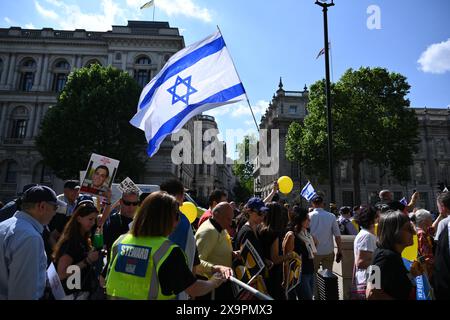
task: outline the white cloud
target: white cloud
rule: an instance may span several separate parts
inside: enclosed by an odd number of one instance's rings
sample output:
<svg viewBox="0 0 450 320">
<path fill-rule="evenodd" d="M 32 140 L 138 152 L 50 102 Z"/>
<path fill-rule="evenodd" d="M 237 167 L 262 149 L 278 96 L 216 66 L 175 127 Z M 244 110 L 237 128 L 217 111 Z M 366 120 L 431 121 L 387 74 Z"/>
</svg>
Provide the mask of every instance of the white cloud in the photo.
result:
<svg viewBox="0 0 450 320">
<path fill-rule="evenodd" d="M 9 25 L 13 25 L 14 24 L 12 20 L 8 17 L 4 17 L 4 21 Z"/>
<path fill-rule="evenodd" d="M 251 111 L 247 103 L 240 103 L 232 110 L 231 111 L 231 115 L 234 117 L 239 117 L 248 115 L 251 116 Z M 252 109 L 254 114 L 257 119 L 264 113 L 268 106 L 269 102 L 263 100 L 259 100 L 256 104 L 252 106 Z"/>
<path fill-rule="evenodd" d="M 45 18 L 50 19 L 57 20 L 59 17 L 59 15 L 55 12 L 52 10 L 47 9 L 41 6 L 39 2 L 38 1 L 34 1 L 35 5 L 35 7 L 38 13 Z"/>
<path fill-rule="evenodd" d="M 191 18 L 198 19 L 205 22 L 212 22 L 212 15 L 209 9 L 200 7 L 199 5 L 195 4 L 193 0 L 155 0 L 156 11 L 161 10 L 169 16 L 185 16 Z M 138 8 L 144 4 L 147 0 L 126 0 L 127 6 L 134 8 Z"/>
<path fill-rule="evenodd" d="M 443 74 L 450 71 L 450 37 L 448 40 L 443 42 L 430 45 L 422 54 L 418 62 L 420 65 L 419 69 L 424 72 L 428 73 L 439 74 Z"/>
<path fill-rule="evenodd" d="M 25 24 L 25 28 L 28 29 L 36 29 L 36 27 L 31 23 L 27 23 L 29 24 Z"/>
<path fill-rule="evenodd" d="M 38 13 L 42 16 L 56 20 L 57 27 L 65 30 L 84 29 L 91 31 L 104 31 L 111 30 L 111 26 L 118 23 L 126 23 L 125 12 L 114 0 L 101 0 L 101 6 L 100 13 L 86 13 L 77 5 L 70 5 L 58 0 L 46 0 L 47 4 L 57 7 L 60 15 L 56 17 L 49 12 L 56 14 L 53 10 L 44 7 L 35 0 L 35 5 Z"/>
</svg>

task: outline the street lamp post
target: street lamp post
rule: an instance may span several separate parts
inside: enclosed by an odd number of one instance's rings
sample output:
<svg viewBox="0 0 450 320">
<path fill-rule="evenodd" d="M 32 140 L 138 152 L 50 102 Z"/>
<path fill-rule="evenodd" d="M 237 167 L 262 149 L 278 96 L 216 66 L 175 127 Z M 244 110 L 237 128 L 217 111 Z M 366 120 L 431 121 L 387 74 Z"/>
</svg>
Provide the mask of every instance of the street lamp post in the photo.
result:
<svg viewBox="0 0 450 320">
<path fill-rule="evenodd" d="M 333 141 L 332 128 L 331 96 L 330 78 L 329 55 L 328 26 L 328 19 L 327 17 L 328 7 L 334 6 L 333 0 L 331 0 L 331 4 L 327 1 L 316 1 L 315 4 L 323 8 L 324 30 L 324 40 L 325 60 L 326 82 L 326 90 L 327 112 L 327 121 L 328 143 L 328 151 L 330 191 L 330 202 L 335 203 L 334 173 L 333 162 L 332 145 Z"/>
</svg>

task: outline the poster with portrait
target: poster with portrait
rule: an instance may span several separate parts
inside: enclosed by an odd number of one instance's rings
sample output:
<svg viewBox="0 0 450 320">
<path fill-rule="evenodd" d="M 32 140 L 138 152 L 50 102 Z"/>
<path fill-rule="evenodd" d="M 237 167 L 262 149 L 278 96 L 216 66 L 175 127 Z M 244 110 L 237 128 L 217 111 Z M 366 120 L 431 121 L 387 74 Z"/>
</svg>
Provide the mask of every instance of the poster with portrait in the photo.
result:
<svg viewBox="0 0 450 320">
<path fill-rule="evenodd" d="M 302 262 L 301 258 L 296 258 L 289 261 L 288 274 L 288 282 L 286 288 L 286 293 L 288 293 L 297 286 L 300 282 L 302 266 Z"/>
<path fill-rule="evenodd" d="M 92 154 L 80 189 L 80 193 L 89 193 L 95 195 L 103 195 L 111 186 L 114 180 L 120 161 L 100 155 L 96 154 Z"/>
</svg>

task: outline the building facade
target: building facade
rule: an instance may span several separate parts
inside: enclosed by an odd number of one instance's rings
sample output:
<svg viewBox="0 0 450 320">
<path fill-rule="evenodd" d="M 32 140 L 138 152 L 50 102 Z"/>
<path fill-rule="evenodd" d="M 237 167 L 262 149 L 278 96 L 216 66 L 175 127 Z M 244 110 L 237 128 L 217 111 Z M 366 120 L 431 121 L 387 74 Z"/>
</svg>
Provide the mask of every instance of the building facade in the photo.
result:
<svg viewBox="0 0 450 320">
<path fill-rule="evenodd" d="M 171 28 L 167 22 L 129 21 L 127 26 L 112 26 L 112 31 L 102 32 L 92 32 L 84 30 L 66 31 L 45 28 L 41 30 L 22 29 L 18 27 L 0 28 L 0 200 L 4 201 L 12 198 L 21 190 L 24 185 L 32 182 L 46 184 L 58 191 L 62 191 L 62 182 L 42 162 L 42 158 L 34 146 L 35 138 L 39 132 L 39 126 L 47 110 L 56 104 L 58 94 L 64 87 L 70 72 L 95 63 L 105 66 L 112 66 L 127 72 L 143 87 L 158 73 L 170 57 L 185 46 L 184 39 L 180 34 L 178 28 Z M 174 142 L 168 137 L 162 144 L 158 153 L 153 158 L 147 158 L 146 164 L 138 183 L 159 184 L 166 179 L 176 177 L 181 179 L 187 188 L 194 188 L 195 168 L 193 164 L 175 165 L 171 160 L 171 153 Z M 193 133 L 195 117 L 183 127 Z"/>
<path fill-rule="evenodd" d="M 388 189 L 394 192 L 394 198 L 398 200 L 405 196 L 409 199 L 414 190 L 420 191 L 420 199 L 417 206 L 436 210 L 436 198 L 439 187 L 448 186 L 450 182 L 450 109 L 438 109 L 414 108 L 419 122 L 419 132 L 420 142 L 418 146 L 419 150 L 414 156 L 414 163 L 410 168 L 410 181 L 405 185 L 394 179 L 387 169 L 372 165 L 367 161 L 361 165 L 361 202 L 373 204 L 378 201 L 378 194 L 381 189 Z M 279 87 L 260 123 L 260 129 L 279 129 L 280 141 L 280 162 L 278 174 L 271 176 L 260 176 L 260 166 L 256 163 L 254 172 L 255 186 L 255 192 L 264 196 L 270 193 L 273 181 L 284 175 L 291 177 L 294 182 L 294 188 L 287 200 L 306 204 L 305 200 L 300 197 L 301 188 L 310 180 L 316 190 L 320 190 L 329 195 L 329 184 L 320 184 L 314 177 L 303 175 L 298 165 L 287 160 L 285 154 L 285 139 L 289 125 L 294 121 L 302 122 L 307 114 L 308 91 L 306 87 L 301 91 L 284 91 L 281 79 Z M 336 202 L 338 206 L 344 205 L 355 206 L 352 183 L 352 161 L 341 161 L 335 164 L 335 184 Z"/>
</svg>

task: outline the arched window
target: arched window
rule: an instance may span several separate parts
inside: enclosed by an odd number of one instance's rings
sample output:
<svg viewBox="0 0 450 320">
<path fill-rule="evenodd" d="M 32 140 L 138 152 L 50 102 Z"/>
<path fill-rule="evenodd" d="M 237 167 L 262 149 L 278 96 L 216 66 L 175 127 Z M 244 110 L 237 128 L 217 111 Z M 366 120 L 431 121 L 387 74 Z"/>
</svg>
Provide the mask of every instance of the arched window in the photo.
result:
<svg viewBox="0 0 450 320">
<path fill-rule="evenodd" d="M 67 61 L 63 60 L 60 60 L 55 63 L 53 70 L 54 75 L 53 80 L 52 89 L 53 91 L 58 93 L 62 91 L 67 81 L 68 74 L 70 73 L 70 65 Z"/>
<path fill-rule="evenodd" d="M 10 119 L 11 123 L 10 128 L 10 138 L 16 140 L 22 140 L 26 137 L 26 133 L 28 120 L 28 109 L 22 106 L 18 106 L 20 107 L 17 107 L 12 111 Z"/>
<path fill-rule="evenodd" d="M 52 183 L 52 172 L 50 168 L 46 166 L 41 162 L 39 162 L 35 167 L 33 171 L 33 177 L 32 181 L 33 181 L 37 183 L 47 185 L 51 185 Z"/>
<path fill-rule="evenodd" d="M 21 73 L 20 80 L 19 89 L 22 91 L 31 91 L 34 82 L 34 78 L 36 70 L 36 63 L 33 59 L 29 58 L 26 58 L 22 63 L 20 67 L 20 75 Z"/>
<path fill-rule="evenodd" d="M 7 160 L 1 165 L 1 169 L 2 183 L 11 184 L 16 184 L 17 182 L 17 174 L 19 169 L 18 166 L 17 162 L 13 160 Z"/>
<path fill-rule="evenodd" d="M 134 77 L 138 84 L 142 87 L 144 87 L 149 81 L 150 83 L 151 75 L 151 61 L 148 57 L 144 56 L 140 56 L 142 57 L 138 57 L 135 61 L 135 66 Z"/>
</svg>

